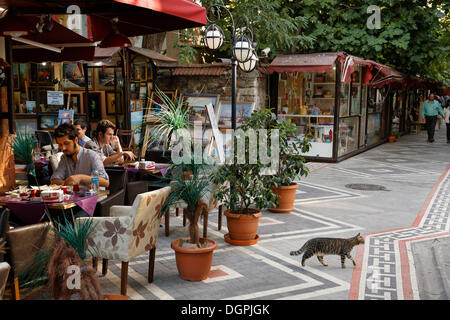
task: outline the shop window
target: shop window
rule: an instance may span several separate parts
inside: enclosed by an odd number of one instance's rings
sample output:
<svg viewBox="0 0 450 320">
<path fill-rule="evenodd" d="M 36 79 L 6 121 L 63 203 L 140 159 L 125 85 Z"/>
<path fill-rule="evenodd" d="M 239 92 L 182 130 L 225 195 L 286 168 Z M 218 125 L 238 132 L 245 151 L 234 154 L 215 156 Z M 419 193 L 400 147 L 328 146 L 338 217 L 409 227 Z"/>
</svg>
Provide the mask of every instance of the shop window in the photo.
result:
<svg viewBox="0 0 450 320">
<path fill-rule="evenodd" d="M 367 145 L 371 145 L 381 140 L 381 114 L 379 113 L 375 113 L 373 114 L 369 114 L 368 116 L 367 129 Z"/>
<path fill-rule="evenodd" d="M 361 67 L 359 66 L 355 66 L 355 70 L 352 74 L 351 79 L 352 79 L 351 86 L 350 100 L 351 106 L 351 115 L 355 115 L 360 114 L 361 89 Z"/>
<path fill-rule="evenodd" d="M 359 121 L 359 117 L 352 117 L 339 120 L 339 132 L 338 157 L 344 155 L 353 151 L 357 150 L 358 146 Z"/>
<path fill-rule="evenodd" d="M 350 86 L 349 83 L 341 83 L 340 90 L 340 117 L 344 117 L 349 115 L 349 90 Z"/>
</svg>

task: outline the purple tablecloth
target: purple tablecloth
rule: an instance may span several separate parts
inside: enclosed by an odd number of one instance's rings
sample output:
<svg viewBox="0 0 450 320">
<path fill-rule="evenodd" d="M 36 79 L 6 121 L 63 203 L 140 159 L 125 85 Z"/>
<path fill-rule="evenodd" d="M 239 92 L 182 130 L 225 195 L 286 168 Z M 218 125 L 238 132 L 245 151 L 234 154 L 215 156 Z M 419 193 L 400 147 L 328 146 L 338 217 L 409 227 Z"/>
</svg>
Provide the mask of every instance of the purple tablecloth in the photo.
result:
<svg viewBox="0 0 450 320">
<path fill-rule="evenodd" d="M 51 205 L 51 203 L 36 202 L 26 201 L 22 201 L 18 199 L 12 199 L 5 197 L 0 197 L 0 201 L 5 203 L 6 208 L 7 207 L 26 225 L 38 223 L 42 218 L 45 213 L 45 206 Z M 95 195 L 87 197 L 79 197 L 74 195 L 67 200 L 60 204 L 65 204 L 74 203 L 84 210 L 91 216 L 93 216 L 99 196 Z"/>
</svg>

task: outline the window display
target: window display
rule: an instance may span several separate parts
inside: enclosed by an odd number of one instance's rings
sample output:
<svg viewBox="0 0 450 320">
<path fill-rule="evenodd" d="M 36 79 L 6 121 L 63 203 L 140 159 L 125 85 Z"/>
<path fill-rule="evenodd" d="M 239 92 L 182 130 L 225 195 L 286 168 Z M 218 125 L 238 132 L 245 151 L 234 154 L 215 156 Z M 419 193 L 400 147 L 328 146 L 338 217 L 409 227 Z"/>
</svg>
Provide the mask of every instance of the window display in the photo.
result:
<svg viewBox="0 0 450 320">
<path fill-rule="evenodd" d="M 359 117 L 352 117 L 348 118 L 340 119 L 339 124 L 339 137 L 338 156 L 341 156 L 345 154 L 349 153 L 358 149 L 358 144 L 359 122 Z"/>
</svg>

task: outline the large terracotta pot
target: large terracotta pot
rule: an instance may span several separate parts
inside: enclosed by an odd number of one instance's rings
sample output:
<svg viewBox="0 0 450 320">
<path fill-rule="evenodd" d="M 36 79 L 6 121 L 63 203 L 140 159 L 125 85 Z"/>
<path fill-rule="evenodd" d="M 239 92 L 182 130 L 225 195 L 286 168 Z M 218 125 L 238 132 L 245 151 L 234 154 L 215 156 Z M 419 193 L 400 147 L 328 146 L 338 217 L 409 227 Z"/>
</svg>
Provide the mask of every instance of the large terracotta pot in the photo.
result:
<svg viewBox="0 0 450 320">
<path fill-rule="evenodd" d="M 127 296 L 116 294 L 106 294 L 108 295 L 103 295 L 104 299 L 107 300 L 130 300 L 127 297 Z"/>
<path fill-rule="evenodd" d="M 395 136 L 389 136 L 388 139 L 389 142 L 392 143 L 396 141 L 396 140 Z"/>
<path fill-rule="evenodd" d="M 175 252 L 177 268 L 180 276 L 182 279 L 192 281 L 198 281 L 205 280 L 208 276 L 212 264 L 213 252 L 217 247 L 217 243 L 213 240 L 206 238 L 200 238 L 200 243 L 208 242 L 212 244 L 211 246 L 203 248 L 183 248 L 179 246 L 181 239 L 176 239 L 171 243 L 171 247 Z"/>
<path fill-rule="evenodd" d="M 269 208 L 269 211 L 277 213 L 288 213 L 292 211 L 293 210 L 294 200 L 295 202 L 296 189 L 298 188 L 298 184 L 294 183 L 290 184 L 292 185 L 286 186 L 281 186 L 278 188 L 272 187 L 272 190 L 278 197 L 279 206 L 275 208 Z"/>
<path fill-rule="evenodd" d="M 258 239 L 256 232 L 257 233 L 259 218 L 262 214 L 259 210 L 251 209 L 253 213 L 251 214 L 236 214 L 232 213 L 228 210 L 225 210 L 224 214 L 227 218 L 227 227 L 229 231 L 229 240 L 244 241 L 251 241 L 248 243 L 234 243 L 226 241 L 233 244 L 243 245 L 247 245 L 254 244 L 253 242 Z"/>
</svg>

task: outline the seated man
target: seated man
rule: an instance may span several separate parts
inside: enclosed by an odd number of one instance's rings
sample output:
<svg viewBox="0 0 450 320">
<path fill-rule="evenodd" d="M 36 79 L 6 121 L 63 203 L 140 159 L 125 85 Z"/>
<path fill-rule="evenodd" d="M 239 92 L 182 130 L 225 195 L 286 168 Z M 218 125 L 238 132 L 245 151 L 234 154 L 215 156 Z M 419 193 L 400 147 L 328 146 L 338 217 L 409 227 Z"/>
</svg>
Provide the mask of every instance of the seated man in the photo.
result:
<svg viewBox="0 0 450 320">
<path fill-rule="evenodd" d="M 58 145 L 63 154 L 59 163 L 58 167 L 51 177 L 51 183 L 61 185 L 74 185 L 78 184 L 90 186 L 92 177 L 91 174 L 93 168 L 97 168 L 99 175 L 99 186 L 109 187 L 109 178 L 105 170 L 102 162 L 99 156 L 95 151 L 89 150 L 79 146 L 75 127 L 67 122 L 58 126 L 55 130 L 55 138 Z"/>
<path fill-rule="evenodd" d="M 96 133 L 96 137 L 89 141 L 85 143 L 85 148 L 94 150 L 100 154 L 102 158 L 104 166 L 112 164 L 117 161 L 122 160 L 124 155 L 128 157 L 131 160 L 135 160 L 135 155 L 130 151 L 123 151 L 120 144 L 118 137 L 114 135 L 115 125 L 111 121 L 107 120 L 101 120 L 97 126 Z M 117 145 L 117 153 L 113 148 L 110 143 L 113 142 Z"/>
<path fill-rule="evenodd" d="M 87 136 L 86 135 L 87 128 L 87 124 L 85 120 L 81 119 L 77 119 L 74 121 L 74 125 L 76 129 L 78 138 L 78 143 L 82 148 L 86 142 L 91 141 L 91 139 Z"/>
</svg>

